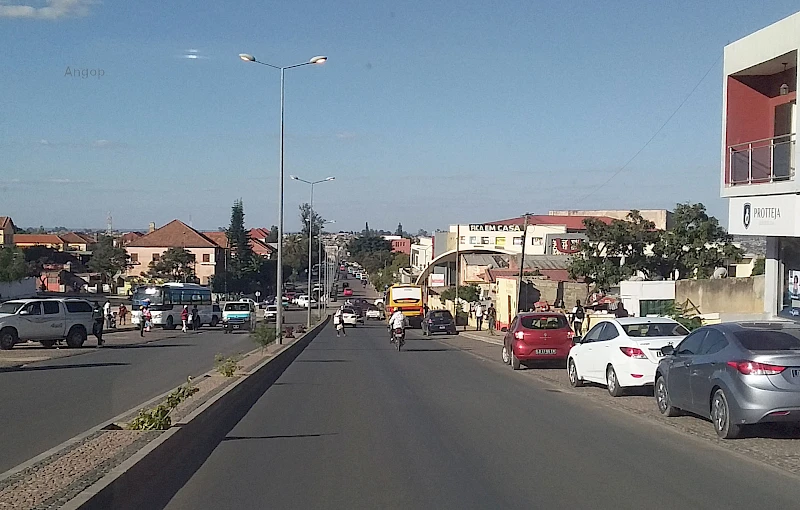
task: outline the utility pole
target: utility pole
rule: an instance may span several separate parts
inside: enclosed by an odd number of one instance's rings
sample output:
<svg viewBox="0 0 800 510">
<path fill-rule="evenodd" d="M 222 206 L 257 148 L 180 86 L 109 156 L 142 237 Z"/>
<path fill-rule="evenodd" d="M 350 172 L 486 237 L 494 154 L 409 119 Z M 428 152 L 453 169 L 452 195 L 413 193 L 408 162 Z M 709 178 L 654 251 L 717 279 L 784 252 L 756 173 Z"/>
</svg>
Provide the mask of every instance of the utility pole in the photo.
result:
<svg viewBox="0 0 800 510">
<path fill-rule="evenodd" d="M 517 297 L 516 312 L 519 314 L 521 306 L 521 298 L 522 280 L 524 269 L 524 262 L 526 242 L 526 238 L 528 223 L 529 212 L 524 215 L 524 223 L 522 239 L 522 246 L 519 271 L 517 282 Z"/>
<path fill-rule="evenodd" d="M 456 275 L 455 298 L 455 315 L 454 319 L 457 327 L 458 320 L 459 292 L 460 270 L 460 224 L 457 225 L 456 248 L 456 261 L 455 265 L 456 269 Z"/>
</svg>

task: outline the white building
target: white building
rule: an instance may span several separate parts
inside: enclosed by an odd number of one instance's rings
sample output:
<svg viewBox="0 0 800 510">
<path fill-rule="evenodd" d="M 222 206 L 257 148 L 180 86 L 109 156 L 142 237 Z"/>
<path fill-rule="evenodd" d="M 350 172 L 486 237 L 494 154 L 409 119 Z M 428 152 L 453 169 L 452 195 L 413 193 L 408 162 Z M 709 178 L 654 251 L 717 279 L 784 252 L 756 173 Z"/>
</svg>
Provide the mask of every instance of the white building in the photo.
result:
<svg viewBox="0 0 800 510">
<path fill-rule="evenodd" d="M 434 239 L 431 237 L 420 237 L 417 243 L 412 243 L 410 257 L 411 267 L 417 272 L 423 271 L 432 262 L 434 255 Z"/>
<path fill-rule="evenodd" d="M 797 165 L 796 146 L 797 121 L 796 96 L 798 53 L 800 46 L 800 12 L 725 46 L 723 81 L 723 119 L 721 175 L 721 196 L 729 199 L 729 232 L 733 234 L 767 236 L 765 273 L 764 310 L 768 316 L 782 315 L 792 317 L 800 316 L 800 285 L 794 286 L 795 277 L 800 281 L 800 183 L 796 172 Z"/>
</svg>

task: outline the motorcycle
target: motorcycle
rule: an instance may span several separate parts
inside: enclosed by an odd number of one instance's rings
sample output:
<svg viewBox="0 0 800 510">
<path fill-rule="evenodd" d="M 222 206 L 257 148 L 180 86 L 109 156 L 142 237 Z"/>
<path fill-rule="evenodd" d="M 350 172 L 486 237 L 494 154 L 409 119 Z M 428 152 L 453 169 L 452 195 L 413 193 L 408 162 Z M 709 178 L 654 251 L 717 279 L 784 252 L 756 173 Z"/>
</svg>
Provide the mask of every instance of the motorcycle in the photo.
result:
<svg viewBox="0 0 800 510">
<path fill-rule="evenodd" d="M 392 333 L 392 340 L 396 345 L 399 352 L 404 344 L 405 336 L 405 330 L 402 328 L 395 328 Z"/>
</svg>

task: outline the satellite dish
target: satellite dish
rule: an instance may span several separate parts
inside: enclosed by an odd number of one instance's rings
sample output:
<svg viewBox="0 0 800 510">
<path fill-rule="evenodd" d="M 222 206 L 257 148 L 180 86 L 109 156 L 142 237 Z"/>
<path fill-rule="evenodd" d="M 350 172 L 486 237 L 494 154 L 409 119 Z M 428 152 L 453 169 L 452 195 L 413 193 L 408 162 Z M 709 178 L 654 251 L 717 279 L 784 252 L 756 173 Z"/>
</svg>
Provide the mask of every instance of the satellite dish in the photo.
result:
<svg viewBox="0 0 800 510">
<path fill-rule="evenodd" d="M 719 279 L 726 278 L 728 275 L 728 270 L 725 268 L 721 267 L 716 269 L 715 270 L 712 276 L 712 279 Z"/>
</svg>

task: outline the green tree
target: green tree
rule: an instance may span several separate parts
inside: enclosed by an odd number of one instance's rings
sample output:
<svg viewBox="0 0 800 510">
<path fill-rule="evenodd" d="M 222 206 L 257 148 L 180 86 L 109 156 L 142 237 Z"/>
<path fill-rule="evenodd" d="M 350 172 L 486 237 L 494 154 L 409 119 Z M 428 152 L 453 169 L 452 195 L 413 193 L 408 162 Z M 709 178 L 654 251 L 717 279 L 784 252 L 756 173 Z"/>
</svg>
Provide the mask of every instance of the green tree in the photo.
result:
<svg viewBox="0 0 800 510">
<path fill-rule="evenodd" d="M 0 249 L 0 282 L 12 282 L 20 280 L 28 276 L 28 268 L 23 251 L 15 247 L 5 247 Z"/>
<path fill-rule="evenodd" d="M 362 261 L 364 257 L 384 252 L 391 253 L 392 246 L 391 242 L 378 235 L 372 234 L 360 236 L 352 239 L 349 243 L 347 249 L 350 253 L 353 260 L 363 265 Z"/>
<path fill-rule="evenodd" d="M 626 220 L 614 220 L 607 224 L 595 218 L 584 219 L 587 240 L 581 243 L 580 251 L 572 260 L 568 269 L 572 278 L 584 278 L 598 290 L 607 291 L 620 281 L 630 277 L 640 271 L 649 276 L 652 262 L 646 253 L 647 248 L 657 241 L 659 233 L 655 229 L 654 223 L 643 218 L 637 210 L 629 212 Z"/>
<path fill-rule="evenodd" d="M 765 257 L 758 257 L 754 262 L 753 269 L 751 274 L 752 276 L 763 275 L 765 274 Z"/>
<path fill-rule="evenodd" d="M 728 262 L 740 262 L 742 257 L 742 250 L 732 244 L 732 238 L 720 224 L 716 218 L 708 215 L 703 203 L 687 204 L 677 204 L 673 216 L 674 224 L 669 230 L 662 232 L 653 247 L 654 271 L 664 278 L 670 278 L 677 273 L 676 279 L 691 277 L 709 278 L 717 267 L 726 267 Z"/>
<path fill-rule="evenodd" d="M 302 225 L 302 234 L 307 240 L 309 233 L 309 217 L 312 217 L 311 225 L 312 229 L 312 236 L 316 239 L 320 234 L 324 227 L 325 219 L 315 211 L 312 212 L 311 207 L 308 203 L 304 203 L 299 206 Z"/>
<path fill-rule="evenodd" d="M 462 285 L 458 287 L 458 299 L 469 303 L 478 301 L 480 294 L 480 290 L 477 285 L 471 284 L 473 285 Z M 439 296 L 444 300 L 456 301 L 456 291 L 455 287 L 451 287 L 444 290 Z"/>
<path fill-rule="evenodd" d="M 115 246 L 113 238 L 108 236 L 102 236 L 94 247 L 91 258 L 88 263 L 89 270 L 101 274 L 103 282 L 113 285 L 115 276 L 125 272 L 130 265 L 130 257 L 125 249 L 119 246 Z"/>
<path fill-rule="evenodd" d="M 278 227 L 277 225 L 273 225 L 270 230 L 267 240 L 268 243 L 277 243 L 278 241 Z"/>
<path fill-rule="evenodd" d="M 172 247 L 165 251 L 157 261 L 151 261 L 148 273 L 149 278 L 168 280 L 171 281 L 186 281 L 192 279 L 194 275 L 195 255 L 181 247 Z"/>
</svg>

